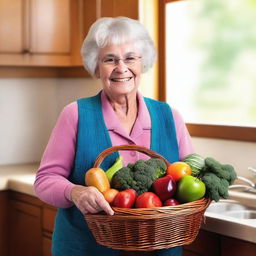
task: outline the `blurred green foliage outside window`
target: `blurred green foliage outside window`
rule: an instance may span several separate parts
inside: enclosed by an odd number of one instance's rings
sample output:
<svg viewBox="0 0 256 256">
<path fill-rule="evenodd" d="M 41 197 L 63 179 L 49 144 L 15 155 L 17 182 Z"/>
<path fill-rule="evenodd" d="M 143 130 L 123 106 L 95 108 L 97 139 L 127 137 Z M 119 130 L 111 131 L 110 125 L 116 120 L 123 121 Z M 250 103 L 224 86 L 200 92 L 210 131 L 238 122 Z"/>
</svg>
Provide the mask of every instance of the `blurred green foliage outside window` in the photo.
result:
<svg viewBox="0 0 256 256">
<path fill-rule="evenodd" d="M 200 123 L 234 125 L 243 126 L 256 126 L 256 0 L 185 0 L 183 1 L 171 2 L 166 5 L 166 74 L 167 100 L 169 104 L 180 111 L 184 117 L 185 121 L 191 123 Z"/>
</svg>

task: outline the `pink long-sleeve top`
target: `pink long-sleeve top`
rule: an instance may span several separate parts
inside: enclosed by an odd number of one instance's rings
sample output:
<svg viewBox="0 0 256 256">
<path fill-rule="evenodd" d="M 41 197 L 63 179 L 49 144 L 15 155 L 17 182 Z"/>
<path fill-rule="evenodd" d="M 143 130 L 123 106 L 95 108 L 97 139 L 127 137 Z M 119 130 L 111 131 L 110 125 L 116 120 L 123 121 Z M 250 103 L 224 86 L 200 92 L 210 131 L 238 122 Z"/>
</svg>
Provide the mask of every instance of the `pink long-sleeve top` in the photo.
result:
<svg viewBox="0 0 256 256">
<path fill-rule="evenodd" d="M 43 155 L 36 177 L 34 188 L 37 195 L 40 199 L 48 203 L 57 207 L 64 208 L 74 205 L 70 200 L 71 189 L 76 185 L 71 183 L 68 178 L 72 169 L 75 155 L 78 120 L 78 109 L 77 102 L 72 102 L 64 108 L 59 117 L 50 137 L 49 141 Z M 112 146 L 126 144 L 134 144 L 150 148 L 151 126 L 150 115 L 142 96 L 139 92 L 138 94 L 138 115 L 130 135 L 123 129 L 117 116 L 108 100 L 103 90 L 101 94 L 102 110 L 105 123 L 110 135 Z M 179 150 L 179 155 L 180 159 L 194 152 L 189 134 L 181 116 L 176 110 L 172 109 L 174 119 Z M 131 151 L 120 151 L 120 154 L 123 158 L 124 166 L 128 163 L 134 162 L 140 159 L 147 159 L 147 156 L 142 153 Z"/>
</svg>

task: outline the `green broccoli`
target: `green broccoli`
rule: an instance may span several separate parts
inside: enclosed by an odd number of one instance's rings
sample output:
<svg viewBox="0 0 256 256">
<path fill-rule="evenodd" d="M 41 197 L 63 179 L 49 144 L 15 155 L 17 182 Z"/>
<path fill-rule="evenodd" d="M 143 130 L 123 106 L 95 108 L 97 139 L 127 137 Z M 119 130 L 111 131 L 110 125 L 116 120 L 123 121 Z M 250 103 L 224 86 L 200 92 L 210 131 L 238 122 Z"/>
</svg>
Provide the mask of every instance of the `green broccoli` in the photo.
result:
<svg viewBox="0 0 256 256">
<path fill-rule="evenodd" d="M 167 166 L 161 159 L 152 158 L 146 161 L 140 159 L 134 163 L 129 164 L 125 167 L 121 168 L 113 177 L 111 181 L 111 187 L 120 190 L 131 188 L 135 189 L 138 195 L 143 193 L 149 191 L 152 184 L 156 179 L 161 177 L 165 175 Z"/>
<path fill-rule="evenodd" d="M 209 172 L 209 171 L 214 173 L 220 178 L 222 178 L 228 181 L 229 185 L 233 184 L 234 181 L 237 177 L 236 173 L 233 167 L 233 166 L 226 164 L 222 164 L 220 163 L 216 160 L 210 157 L 207 157 L 205 160 L 205 171 Z"/>
<path fill-rule="evenodd" d="M 219 189 L 220 182 L 220 178 L 218 177 L 213 173 L 206 173 L 202 178 L 202 180 L 204 183 L 206 187 L 206 195 L 217 202 L 220 198 Z"/>
<path fill-rule="evenodd" d="M 228 181 L 222 178 L 220 178 L 215 174 L 211 172 L 207 172 L 202 178 L 202 180 L 204 183 L 206 187 L 206 194 L 213 200 L 217 202 L 221 197 L 224 198 L 228 198 L 228 189 L 229 185 Z"/>
<path fill-rule="evenodd" d="M 228 198 L 228 191 L 229 185 L 233 184 L 233 183 L 237 176 L 233 166 L 226 164 L 222 164 L 216 160 L 210 157 L 206 157 L 208 158 L 205 158 L 205 165 L 201 174 L 202 180 L 205 184 L 206 188 L 206 192 L 209 197 L 217 202 L 221 198 Z"/>
<path fill-rule="evenodd" d="M 151 158 L 145 162 L 147 163 L 146 164 L 150 166 L 153 166 L 155 170 L 155 175 L 154 180 L 165 175 L 166 175 L 166 171 L 167 167 L 164 161 L 158 158 Z"/>
</svg>

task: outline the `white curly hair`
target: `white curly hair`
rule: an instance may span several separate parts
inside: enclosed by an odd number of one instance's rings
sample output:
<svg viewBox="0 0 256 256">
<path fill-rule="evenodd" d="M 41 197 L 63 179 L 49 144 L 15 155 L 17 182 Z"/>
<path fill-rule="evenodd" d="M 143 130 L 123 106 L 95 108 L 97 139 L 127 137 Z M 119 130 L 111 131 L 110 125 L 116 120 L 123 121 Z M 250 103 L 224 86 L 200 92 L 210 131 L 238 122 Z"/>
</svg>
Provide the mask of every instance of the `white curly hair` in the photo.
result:
<svg viewBox="0 0 256 256">
<path fill-rule="evenodd" d="M 95 73 L 98 63 L 99 50 L 104 47 L 108 45 L 119 45 L 128 42 L 132 41 L 139 51 L 142 57 L 143 71 L 144 73 L 154 64 L 156 57 L 156 52 L 154 44 L 147 30 L 139 21 L 125 17 L 119 17 L 113 18 L 105 17 L 97 20 L 91 27 L 84 41 L 81 49 L 81 53 L 84 66 L 87 71 L 95 78 Z"/>
</svg>

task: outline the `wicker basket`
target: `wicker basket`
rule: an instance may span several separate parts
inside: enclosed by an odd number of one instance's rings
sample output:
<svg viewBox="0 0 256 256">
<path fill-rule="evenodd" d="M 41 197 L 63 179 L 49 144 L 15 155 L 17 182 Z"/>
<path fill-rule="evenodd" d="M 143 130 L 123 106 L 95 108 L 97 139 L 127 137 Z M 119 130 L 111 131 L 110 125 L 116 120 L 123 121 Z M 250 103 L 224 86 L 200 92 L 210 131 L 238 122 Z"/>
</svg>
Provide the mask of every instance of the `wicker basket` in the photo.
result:
<svg viewBox="0 0 256 256">
<path fill-rule="evenodd" d="M 204 212 L 210 203 L 209 199 L 204 198 L 199 200 L 192 202 L 175 206 L 169 206 L 153 208 L 130 208 L 132 209 L 112 207 L 115 213 L 112 217 L 103 213 L 85 215 L 85 219 L 97 242 L 102 245 L 114 249 L 134 251 L 150 251 L 158 249 L 165 249 L 177 246 L 186 245 L 192 243 L 195 239 L 197 235 L 204 217 Z M 123 150 L 133 150 L 141 152 L 151 157 L 163 159 L 167 165 L 169 164 L 167 160 L 155 152 L 143 147 L 134 145 L 123 145 L 109 148 L 103 151 L 97 158 L 93 167 L 99 167 L 104 158 L 108 155 L 116 151 Z"/>
</svg>

